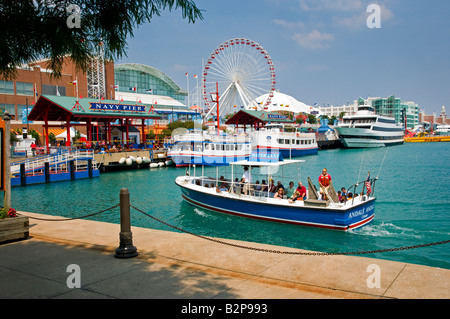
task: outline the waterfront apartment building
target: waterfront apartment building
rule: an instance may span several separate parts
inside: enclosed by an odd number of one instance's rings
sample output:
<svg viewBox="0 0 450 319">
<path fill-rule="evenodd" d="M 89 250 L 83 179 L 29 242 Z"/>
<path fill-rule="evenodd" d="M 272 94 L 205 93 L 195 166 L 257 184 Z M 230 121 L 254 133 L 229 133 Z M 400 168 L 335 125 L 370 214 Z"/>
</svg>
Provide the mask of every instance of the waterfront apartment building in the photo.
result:
<svg viewBox="0 0 450 319">
<path fill-rule="evenodd" d="M 386 98 L 374 97 L 370 97 L 366 99 L 360 98 L 356 100 L 351 104 L 340 106 L 321 107 L 320 110 L 325 114 L 331 117 L 333 115 L 337 117 L 343 112 L 347 115 L 354 115 L 360 105 L 371 105 L 374 109 L 376 114 L 392 117 L 399 123 L 404 124 L 402 112 L 405 112 L 407 121 L 407 128 L 413 128 L 419 124 L 419 107 L 416 102 L 408 101 L 403 101 L 395 96 L 391 96 Z"/>
</svg>

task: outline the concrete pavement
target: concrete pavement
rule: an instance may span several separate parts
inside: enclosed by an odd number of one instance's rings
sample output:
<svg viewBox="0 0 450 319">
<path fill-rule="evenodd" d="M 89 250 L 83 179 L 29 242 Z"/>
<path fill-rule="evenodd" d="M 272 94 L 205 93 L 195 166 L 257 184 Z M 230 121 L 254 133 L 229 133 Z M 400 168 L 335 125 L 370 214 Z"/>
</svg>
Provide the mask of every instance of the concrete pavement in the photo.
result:
<svg viewBox="0 0 450 319">
<path fill-rule="evenodd" d="M 114 259 L 114 253 L 119 244 L 120 225 L 84 220 L 60 221 L 42 221 L 30 218 L 30 239 L 0 245 L 0 298 L 88 299 L 109 298 L 200 299 L 386 299 L 394 298 L 405 299 L 450 298 L 450 270 L 384 260 L 351 256 L 314 256 L 282 255 L 227 246 L 186 234 L 132 227 L 133 241 L 139 252 L 139 257 L 128 259 Z M 295 251 L 295 249 L 259 244 L 227 240 L 225 241 L 242 245 L 284 251 Z M 53 218 L 47 215 L 22 213 L 30 217 Z M 79 273 L 81 288 L 67 287 L 76 282 Z M 68 270 L 68 265 L 76 265 L 80 271 Z"/>
</svg>

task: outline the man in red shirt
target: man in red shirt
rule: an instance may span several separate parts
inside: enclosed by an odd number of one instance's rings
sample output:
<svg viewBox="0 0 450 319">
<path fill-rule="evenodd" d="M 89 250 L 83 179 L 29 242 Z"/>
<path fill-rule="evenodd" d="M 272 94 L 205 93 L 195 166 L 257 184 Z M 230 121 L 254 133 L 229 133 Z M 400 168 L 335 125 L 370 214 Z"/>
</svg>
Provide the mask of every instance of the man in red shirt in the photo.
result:
<svg viewBox="0 0 450 319">
<path fill-rule="evenodd" d="M 298 193 L 299 191 L 299 193 L 301 200 L 306 200 L 306 187 L 304 186 L 303 185 L 301 181 L 299 181 L 298 186 L 296 190 Z"/>
<path fill-rule="evenodd" d="M 331 176 L 327 173 L 327 169 L 325 168 L 324 168 L 321 175 L 319 177 L 319 183 L 321 190 L 323 190 L 324 195 L 326 196 L 328 193 L 328 189 L 331 184 L 332 184 L 332 180 Z M 325 197 L 324 199 L 326 199 Z"/>
</svg>

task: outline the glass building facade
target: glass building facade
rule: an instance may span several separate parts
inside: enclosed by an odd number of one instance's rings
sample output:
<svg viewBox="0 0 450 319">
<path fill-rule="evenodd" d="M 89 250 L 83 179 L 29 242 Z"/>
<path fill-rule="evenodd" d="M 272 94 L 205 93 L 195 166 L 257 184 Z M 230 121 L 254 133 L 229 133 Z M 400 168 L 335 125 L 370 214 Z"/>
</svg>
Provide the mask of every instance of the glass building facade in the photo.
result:
<svg viewBox="0 0 450 319">
<path fill-rule="evenodd" d="M 170 97 L 184 104 L 188 93 L 180 88 L 175 82 L 162 72 L 149 66 L 138 64 L 121 64 L 115 66 L 115 83 L 117 91 L 128 92 L 133 92 L 143 94 L 166 96 Z"/>
<path fill-rule="evenodd" d="M 377 114 L 385 116 L 393 117 L 397 123 L 404 124 L 404 120 L 403 118 L 402 111 L 404 111 L 407 119 L 407 127 L 412 128 L 419 124 L 419 106 L 414 102 L 405 102 L 395 96 L 391 96 L 387 98 L 370 98 L 372 106 Z"/>
</svg>

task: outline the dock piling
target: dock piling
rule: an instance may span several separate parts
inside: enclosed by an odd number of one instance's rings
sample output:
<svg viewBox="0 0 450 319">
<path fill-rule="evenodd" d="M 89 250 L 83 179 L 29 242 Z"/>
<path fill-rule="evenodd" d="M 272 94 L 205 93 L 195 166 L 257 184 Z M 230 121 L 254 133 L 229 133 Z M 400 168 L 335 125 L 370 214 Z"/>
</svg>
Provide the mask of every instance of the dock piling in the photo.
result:
<svg viewBox="0 0 450 319">
<path fill-rule="evenodd" d="M 124 188 L 120 192 L 120 211 L 121 231 L 119 235 L 120 239 L 120 246 L 116 249 L 115 256 L 117 258 L 132 258 L 138 256 L 137 248 L 133 244 L 131 228 L 130 207 L 130 195 L 128 189 Z"/>
</svg>

